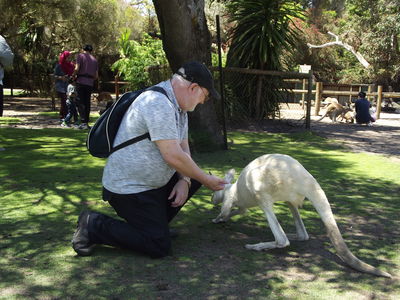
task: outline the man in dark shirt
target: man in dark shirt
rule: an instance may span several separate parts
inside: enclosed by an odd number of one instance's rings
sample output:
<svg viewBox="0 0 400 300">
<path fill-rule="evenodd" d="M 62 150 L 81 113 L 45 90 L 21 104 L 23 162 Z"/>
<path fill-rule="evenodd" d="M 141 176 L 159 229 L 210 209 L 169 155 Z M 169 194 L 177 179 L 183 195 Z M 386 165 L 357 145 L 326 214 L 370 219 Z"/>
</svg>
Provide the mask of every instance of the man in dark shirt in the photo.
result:
<svg viewBox="0 0 400 300">
<path fill-rule="evenodd" d="M 93 89 L 94 83 L 98 76 L 98 62 L 91 53 L 93 49 L 91 45 L 85 45 L 83 48 L 83 53 L 80 53 L 77 57 L 74 73 L 73 75 L 76 76 L 78 100 L 77 104 L 78 106 L 78 110 L 82 123 L 79 128 L 82 129 L 90 129 L 88 124 L 91 105 L 91 94 Z"/>
<path fill-rule="evenodd" d="M 359 99 L 357 99 L 355 103 L 356 117 L 356 122 L 359 124 L 367 124 L 370 126 L 373 124 L 371 123 L 376 121 L 375 120 L 370 114 L 369 110 L 371 106 L 370 102 L 365 98 L 367 93 L 363 92 L 359 92 L 358 97 L 359 95 Z"/>
</svg>

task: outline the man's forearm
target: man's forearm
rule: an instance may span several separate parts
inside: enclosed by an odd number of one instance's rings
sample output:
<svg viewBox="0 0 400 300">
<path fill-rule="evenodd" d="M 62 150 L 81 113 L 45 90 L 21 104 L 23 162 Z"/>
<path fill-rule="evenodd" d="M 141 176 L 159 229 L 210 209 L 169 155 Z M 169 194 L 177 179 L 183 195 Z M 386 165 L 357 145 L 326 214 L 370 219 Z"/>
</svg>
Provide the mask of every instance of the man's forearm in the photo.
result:
<svg viewBox="0 0 400 300">
<path fill-rule="evenodd" d="M 164 157 L 165 161 L 180 174 L 184 176 L 187 176 L 196 180 L 204 184 L 207 180 L 207 176 L 197 165 L 192 159 L 189 154 L 182 150 L 177 152 L 169 154 Z"/>
<path fill-rule="evenodd" d="M 155 142 L 160 151 L 163 158 L 167 164 L 173 168 L 180 174 L 194 179 L 200 182 L 206 187 L 211 190 L 215 191 L 223 189 L 226 181 L 222 179 L 212 175 L 206 174 L 192 159 L 189 154 L 190 153 L 188 145 L 187 146 L 180 144 L 178 144 L 176 140 L 156 140 Z M 185 152 L 188 151 L 189 153 Z"/>
<path fill-rule="evenodd" d="M 77 63 L 76 62 L 75 67 L 72 75 L 74 78 L 77 74 L 79 70 L 79 66 L 81 66 Z"/>
</svg>

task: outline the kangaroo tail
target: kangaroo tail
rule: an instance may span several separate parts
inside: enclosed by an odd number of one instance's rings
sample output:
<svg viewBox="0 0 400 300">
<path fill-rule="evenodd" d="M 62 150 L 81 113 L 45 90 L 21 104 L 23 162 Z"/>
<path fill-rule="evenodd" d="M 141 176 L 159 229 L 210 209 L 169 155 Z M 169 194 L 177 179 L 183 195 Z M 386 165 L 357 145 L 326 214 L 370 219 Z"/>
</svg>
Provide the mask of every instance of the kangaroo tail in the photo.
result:
<svg viewBox="0 0 400 300">
<path fill-rule="evenodd" d="M 333 215 L 330 205 L 326 196 L 323 190 L 319 186 L 316 190 L 310 191 L 309 195 L 306 195 L 309 200 L 310 200 L 320 216 L 327 230 L 328 235 L 337 252 L 338 256 L 347 264 L 354 269 L 364 273 L 368 273 L 373 275 L 391 278 L 392 276 L 388 273 L 380 270 L 375 267 L 364 262 L 357 258 L 348 248 L 343 239 Z"/>
<path fill-rule="evenodd" d="M 317 120 L 316 119 L 317 122 L 320 121 L 326 117 L 328 113 L 328 111 L 326 111 L 324 115 L 320 118 Z"/>
</svg>

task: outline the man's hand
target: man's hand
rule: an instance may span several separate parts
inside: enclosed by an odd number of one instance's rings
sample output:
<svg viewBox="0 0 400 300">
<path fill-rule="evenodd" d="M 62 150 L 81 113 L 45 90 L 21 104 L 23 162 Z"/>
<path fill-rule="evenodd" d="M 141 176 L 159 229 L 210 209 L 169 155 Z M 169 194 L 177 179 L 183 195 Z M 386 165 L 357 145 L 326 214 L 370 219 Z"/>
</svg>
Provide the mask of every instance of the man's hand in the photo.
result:
<svg viewBox="0 0 400 300">
<path fill-rule="evenodd" d="M 172 207 L 178 207 L 182 206 L 185 202 L 188 196 L 189 187 L 187 182 L 183 180 L 178 180 L 171 192 L 168 198 L 168 199 L 172 199 L 175 197 L 174 201 L 171 204 Z"/>
<path fill-rule="evenodd" d="M 207 177 L 206 181 L 203 182 L 204 186 L 213 191 L 216 191 L 224 189 L 226 183 L 227 184 L 229 183 L 224 180 L 224 179 L 217 177 L 213 175 L 207 175 Z"/>
<path fill-rule="evenodd" d="M 155 142 L 161 153 L 164 160 L 168 164 L 179 173 L 187 176 L 191 178 L 195 179 L 201 183 L 206 187 L 211 190 L 215 191 L 222 190 L 227 182 L 225 180 L 212 175 L 208 175 L 203 172 L 192 159 L 187 152 L 183 151 L 182 146 L 178 144 L 177 140 L 157 140 Z"/>
</svg>

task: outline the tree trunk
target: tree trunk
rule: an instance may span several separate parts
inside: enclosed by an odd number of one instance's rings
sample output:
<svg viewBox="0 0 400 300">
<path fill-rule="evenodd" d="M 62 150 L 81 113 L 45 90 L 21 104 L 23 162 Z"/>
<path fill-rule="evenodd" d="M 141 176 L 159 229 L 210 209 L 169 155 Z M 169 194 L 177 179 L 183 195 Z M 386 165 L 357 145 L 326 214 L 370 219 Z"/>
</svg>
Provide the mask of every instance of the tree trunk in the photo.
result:
<svg viewBox="0 0 400 300">
<path fill-rule="evenodd" d="M 208 66 L 211 65 L 211 48 L 210 35 L 207 25 L 204 9 L 204 0 L 153 0 L 158 19 L 162 37 L 164 50 L 173 72 L 186 62 L 196 60 L 204 63 Z M 222 128 L 218 123 L 215 107 L 214 100 L 206 102 L 204 105 L 198 105 L 195 112 L 189 113 L 190 129 L 190 139 L 191 145 L 197 151 L 217 149 L 222 149 L 224 144 Z"/>
</svg>

